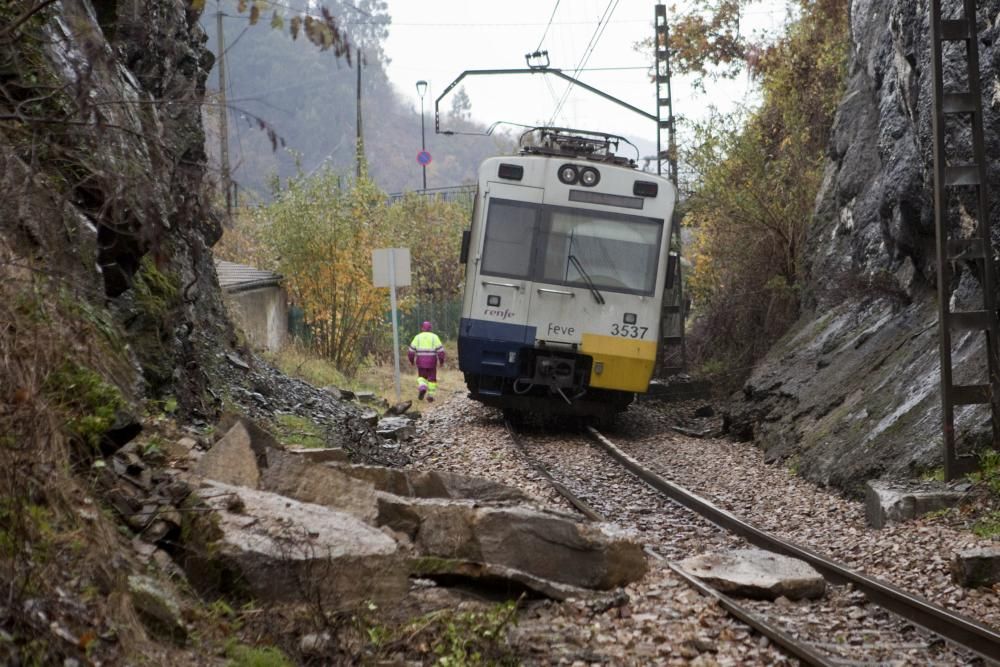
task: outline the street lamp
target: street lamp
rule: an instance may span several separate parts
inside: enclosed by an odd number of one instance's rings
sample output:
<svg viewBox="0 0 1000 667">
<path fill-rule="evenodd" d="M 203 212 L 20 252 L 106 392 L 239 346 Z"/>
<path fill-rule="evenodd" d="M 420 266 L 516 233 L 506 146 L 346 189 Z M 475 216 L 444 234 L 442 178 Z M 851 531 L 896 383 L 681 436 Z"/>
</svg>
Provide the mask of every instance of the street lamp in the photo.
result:
<svg viewBox="0 0 1000 667">
<path fill-rule="evenodd" d="M 424 98 L 428 85 L 427 81 L 423 80 L 418 80 L 416 83 L 416 88 L 421 104 L 421 152 L 426 152 L 425 141 L 424 104 L 423 103 Z M 427 185 L 426 172 L 426 164 L 422 163 L 423 189 L 425 192 Z"/>
</svg>

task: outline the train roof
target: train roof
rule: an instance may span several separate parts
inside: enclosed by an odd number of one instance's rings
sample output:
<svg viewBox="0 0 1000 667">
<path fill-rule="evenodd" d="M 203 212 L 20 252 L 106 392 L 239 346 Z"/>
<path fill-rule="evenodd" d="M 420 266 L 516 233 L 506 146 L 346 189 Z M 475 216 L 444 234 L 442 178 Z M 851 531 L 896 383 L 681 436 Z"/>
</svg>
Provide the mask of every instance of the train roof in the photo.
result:
<svg viewBox="0 0 1000 667">
<path fill-rule="evenodd" d="M 521 155 L 535 155 L 581 159 L 636 168 L 639 152 L 636 146 L 623 137 L 600 132 L 556 127 L 537 127 L 524 132 L 519 139 L 520 151 Z M 635 159 L 617 153 L 623 142 L 634 150 L 636 155 Z"/>
</svg>

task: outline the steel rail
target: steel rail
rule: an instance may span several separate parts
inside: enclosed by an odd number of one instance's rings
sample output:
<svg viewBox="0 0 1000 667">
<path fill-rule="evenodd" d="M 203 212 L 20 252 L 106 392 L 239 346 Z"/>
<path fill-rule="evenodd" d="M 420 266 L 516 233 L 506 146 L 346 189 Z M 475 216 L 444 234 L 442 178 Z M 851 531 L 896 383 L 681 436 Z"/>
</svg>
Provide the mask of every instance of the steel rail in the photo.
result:
<svg viewBox="0 0 1000 667">
<path fill-rule="evenodd" d="M 554 478 L 545 466 L 530 456 L 509 419 L 504 419 L 504 425 L 511 439 L 524 458 L 535 471 L 547 480 L 554 489 L 583 515 L 592 521 L 604 522 L 608 520 L 595 510 L 583 500 Z"/>
<path fill-rule="evenodd" d="M 803 663 L 817 667 L 836 667 L 840 662 L 814 650 L 809 643 L 797 639 L 740 604 L 733 599 L 686 572 L 676 564 L 668 562 L 665 564 L 679 577 L 703 595 L 715 599 L 722 608 L 735 618 L 754 629 Z"/>
<path fill-rule="evenodd" d="M 814 567 L 826 578 L 836 584 L 851 584 L 875 604 L 991 661 L 1000 661 L 1000 634 L 988 627 L 966 617 L 908 593 L 892 585 L 850 569 L 795 543 L 783 540 L 769 534 L 705 499 L 661 477 L 624 452 L 590 425 L 586 429 L 608 454 L 634 475 L 658 491 L 724 529 L 742 537 L 755 546 L 805 561 Z"/>
<path fill-rule="evenodd" d="M 645 552 L 652 557 L 662 562 L 690 586 L 703 595 L 714 599 L 729 614 L 766 637 L 773 643 L 804 663 L 816 667 L 837 667 L 842 664 L 815 650 L 808 643 L 799 640 L 774 625 L 760 615 L 741 605 L 737 601 L 687 573 L 675 564 L 669 562 L 665 557 L 646 547 Z M 567 487 L 556 480 L 545 466 L 530 456 L 510 420 L 504 419 L 504 425 L 511 439 L 526 461 L 553 486 L 559 494 L 591 520 L 603 522 L 607 520 Z"/>
</svg>

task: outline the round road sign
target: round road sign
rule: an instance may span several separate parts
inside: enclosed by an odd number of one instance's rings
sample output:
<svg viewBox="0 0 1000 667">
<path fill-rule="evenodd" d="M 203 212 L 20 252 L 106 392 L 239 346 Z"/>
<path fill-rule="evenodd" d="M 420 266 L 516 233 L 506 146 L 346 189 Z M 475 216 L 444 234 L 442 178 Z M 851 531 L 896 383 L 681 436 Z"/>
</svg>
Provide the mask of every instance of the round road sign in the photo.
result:
<svg viewBox="0 0 1000 667">
<path fill-rule="evenodd" d="M 432 159 L 430 153 L 425 150 L 421 151 L 417 154 L 417 162 L 421 165 L 425 166 L 431 163 Z"/>
</svg>

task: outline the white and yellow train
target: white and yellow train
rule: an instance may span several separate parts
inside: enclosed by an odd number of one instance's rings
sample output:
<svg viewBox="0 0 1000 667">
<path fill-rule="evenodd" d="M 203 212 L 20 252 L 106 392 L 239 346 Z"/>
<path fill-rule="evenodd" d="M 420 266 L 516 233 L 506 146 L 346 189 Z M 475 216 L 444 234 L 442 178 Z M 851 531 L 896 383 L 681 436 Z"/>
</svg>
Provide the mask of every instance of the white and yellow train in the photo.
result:
<svg viewBox="0 0 1000 667">
<path fill-rule="evenodd" d="M 614 154 L 621 137 L 554 128 L 540 128 L 525 134 L 536 140 L 514 156 L 487 159 L 480 168 L 472 222 L 463 239 L 462 260 L 466 265 L 466 283 L 458 343 L 459 363 L 472 397 L 489 405 L 524 412 L 607 416 L 626 408 L 637 392 L 647 392 L 660 348 L 662 311 L 675 191 L 668 179 L 636 170 L 634 161 Z"/>
</svg>

